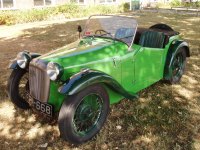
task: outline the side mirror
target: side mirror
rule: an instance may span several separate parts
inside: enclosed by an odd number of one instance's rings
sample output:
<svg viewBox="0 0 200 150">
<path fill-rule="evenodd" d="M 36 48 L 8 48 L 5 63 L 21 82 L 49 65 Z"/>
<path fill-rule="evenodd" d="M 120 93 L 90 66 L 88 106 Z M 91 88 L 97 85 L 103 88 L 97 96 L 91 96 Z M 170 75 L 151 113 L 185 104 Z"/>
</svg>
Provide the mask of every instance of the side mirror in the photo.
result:
<svg viewBox="0 0 200 150">
<path fill-rule="evenodd" d="M 80 25 L 78 25 L 78 32 L 82 32 L 82 29 Z"/>
<path fill-rule="evenodd" d="M 78 30 L 77 30 L 79 33 L 79 40 L 80 38 L 80 32 L 82 32 L 82 29 L 80 25 L 78 25 Z"/>
</svg>

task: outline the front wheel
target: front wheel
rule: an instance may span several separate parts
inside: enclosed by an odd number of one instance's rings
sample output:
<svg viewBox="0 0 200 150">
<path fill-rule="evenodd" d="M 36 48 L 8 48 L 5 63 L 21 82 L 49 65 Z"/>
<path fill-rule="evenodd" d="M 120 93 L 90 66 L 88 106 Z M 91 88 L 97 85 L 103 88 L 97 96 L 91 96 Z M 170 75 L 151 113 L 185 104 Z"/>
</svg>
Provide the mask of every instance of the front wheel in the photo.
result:
<svg viewBox="0 0 200 150">
<path fill-rule="evenodd" d="M 90 86 L 89 86 L 81 91 L 72 96 L 68 96 L 63 103 L 60 111 L 58 121 L 60 133 L 63 138 L 67 141 L 73 144 L 78 145 L 83 143 L 89 140 L 93 137 L 99 132 L 103 125 L 106 120 L 109 110 L 109 106 L 110 102 L 108 93 L 104 86 L 100 84 L 94 84 Z"/>
<path fill-rule="evenodd" d="M 186 64 L 186 51 L 182 48 L 180 48 L 176 54 L 172 61 L 172 74 L 170 79 L 166 81 L 169 83 L 172 84 L 178 83 L 181 78 L 184 72 Z"/>
<path fill-rule="evenodd" d="M 29 88 L 28 75 L 28 71 L 23 69 L 18 69 L 20 70 L 13 70 L 13 71 L 10 76 L 8 80 L 7 89 L 7 91 L 8 95 L 12 102 L 14 104 L 18 107 L 22 109 L 30 109 L 30 107 L 28 103 L 26 102 L 25 98 L 26 92 Z"/>
</svg>

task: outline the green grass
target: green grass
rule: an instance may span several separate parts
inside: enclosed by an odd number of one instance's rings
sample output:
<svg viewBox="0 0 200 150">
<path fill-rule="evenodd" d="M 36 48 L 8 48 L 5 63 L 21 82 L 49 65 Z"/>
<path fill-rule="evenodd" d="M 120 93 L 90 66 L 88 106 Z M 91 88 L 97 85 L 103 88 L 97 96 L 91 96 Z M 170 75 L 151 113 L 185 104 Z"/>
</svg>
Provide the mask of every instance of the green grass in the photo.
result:
<svg viewBox="0 0 200 150">
<path fill-rule="evenodd" d="M 45 20 L 62 19 L 67 19 L 76 18 L 87 17 L 91 15 L 98 14 L 104 14 L 119 13 L 123 12 L 127 10 L 127 6 L 125 2 L 120 5 L 94 5 L 82 6 L 76 5 L 73 3 L 66 3 L 66 4 L 53 7 L 34 8 L 26 10 L 1 10 L 0 13 L 0 25 L 6 24 L 7 25 L 11 25 L 21 23 L 25 23 L 39 21 Z"/>
</svg>

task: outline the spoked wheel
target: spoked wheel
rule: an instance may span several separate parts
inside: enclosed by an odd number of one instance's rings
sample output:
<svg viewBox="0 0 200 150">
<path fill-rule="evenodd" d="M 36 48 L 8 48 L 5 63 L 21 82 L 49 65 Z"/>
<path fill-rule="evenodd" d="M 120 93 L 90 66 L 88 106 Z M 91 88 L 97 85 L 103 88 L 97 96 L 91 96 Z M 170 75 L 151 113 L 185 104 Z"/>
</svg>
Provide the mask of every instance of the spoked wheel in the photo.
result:
<svg viewBox="0 0 200 150">
<path fill-rule="evenodd" d="M 171 84 L 174 84 L 178 82 L 179 82 L 179 81 L 181 78 L 184 72 L 186 64 L 186 53 L 184 49 L 179 49 L 179 50 L 176 54 L 176 55 L 173 60 L 172 63 L 172 75 L 170 79 L 170 80 L 167 81 Z"/>
<path fill-rule="evenodd" d="M 102 99 L 99 95 L 95 93 L 91 93 L 81 100 L 81 101 L 78 105 L 75 111 L 74 116 L 72 122 L 74 132 L 79 135 L 82 136 L 86 135 L 92 131 L 98 124 L 102 116 L 103 112 L 103 103 Z"/>
<path fill-rule="evenodd" d="M 63 138 L 73 144 L 78 145 L 89 140 L 99 132 L 103 125 L 107 117 L 109 110 L 109 96 L 107 90 L 102 85 L 98 84 L 94 84 L 90 86 L 89 86 L 76 94 L 72 96 L 68 96 L 63 103 L 59 114 L 59 118 L 58 120 L 60 133 Z"/>
<path fill-rule="evenodd" d="M 29 109 L 30 107 L 26 100 L 25 101 L 26 93 L 29 89 L 29 84 L 28 71 L 24 70 L 25 69 L 21 69 L 19 70 L 13 70 L 13 71 L 10 76 L 8 81 L 7 88 L 8 95 L 12 102 L 18 107 L 22 109 Z"/>
</svg>

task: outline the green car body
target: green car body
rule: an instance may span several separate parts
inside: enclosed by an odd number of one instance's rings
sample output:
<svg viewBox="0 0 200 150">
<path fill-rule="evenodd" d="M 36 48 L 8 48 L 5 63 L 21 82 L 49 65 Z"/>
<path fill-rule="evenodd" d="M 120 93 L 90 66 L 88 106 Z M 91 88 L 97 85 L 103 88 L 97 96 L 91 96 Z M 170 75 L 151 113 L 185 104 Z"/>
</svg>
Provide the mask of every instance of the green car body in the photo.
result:
<svg viewBox="0 0 200 150">
<path fill-rule="evenodd" d="M 60 63 L 64 68 L 64 75 L 60 78 L 64 81 L 62 86 L 61 84 L 55 81 L 51 81 L 50 87 L 49 98 L 49 103 L 54 105 L 55 111 L 59 111 L 60 107 L 67 95 L 71 95 L 76 93 L 86 87 L 94 83 L 100 83 L 104 85 L 109 92 L 110 100 L 110 104 L 114 103 L 119 101 L 125 97 L 131 99 L 139 97 L 135 93 L 164 78 L 168 80 L 171 75 L 172 69 L 170 63 L 173 57 L 180 46 L 185 47 L 189 57 L 189 49 L 187 43 L 183 41 L 179 41 L 179 34 L 169 39 L 171 40 L 169 42 L 163 49 L 143 47 L 133 44 L 132 46 L 134 50 L 129 52 L 127 52 L 128 47 L 125 43 L 115 40 L 104 38 L 89 38 L 87 37 L 73 44 L 76 45 L 75 50 L 71 51 L 66 47 L 61 48 L 58 50 L 54 51 L 42 56 L 36 58 L 43 60 L 47 63 L 53 61 Z M 68 81 L 70 77 L 80 72 L 81 68 L 88 68 L 93 71 L 97 71 L 101 73 L 93 82 L 85 78 L 79 79 L 79 83 L 74 85 L 68 85 Z M 63 88 L 63 86 L 76 86 L 64 92 L 58 90 L 59 88 Z M 9 68 L 14 69 L 20 69 L 16 62 Z M 100 78 L 104 75 L 109 75 L 108 79 Z M 87 82 L 83 86 L 77 87 L 83 82 Z M 109 88 L 111 86 L 117 90 L 117 92 Z M 117 60 L 115 65 L 113 59 Z M 173 41 L 176 41 L 176 44 L 172 44 Z M 91 75 L 90 79 L 94 76 L 96 75 Z M 111 85 L 109 87 L 105 84 Z M 92 45 L 93 42 L 96 45 Z M 73 90 L 78 87 L 78 89 Z M 73 93 L 69 92 L 73 91 Z M 77 61 L 70 61 L 75 60 Z"/>
</svg>

